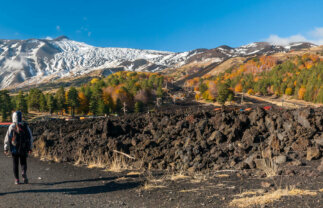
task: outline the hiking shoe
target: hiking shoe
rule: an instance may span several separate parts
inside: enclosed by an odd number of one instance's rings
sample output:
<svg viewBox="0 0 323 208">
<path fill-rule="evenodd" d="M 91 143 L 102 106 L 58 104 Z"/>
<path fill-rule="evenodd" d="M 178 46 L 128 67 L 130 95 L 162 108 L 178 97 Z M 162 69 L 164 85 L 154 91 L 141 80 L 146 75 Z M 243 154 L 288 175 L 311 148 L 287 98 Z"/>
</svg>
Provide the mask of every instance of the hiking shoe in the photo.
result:
<svg viewBox="0 0 323 208">
<path fill-rule="evenodd" d="M 15 179 L 15 185 L 18 185 L 19 183 L 19 179 Z"/>
<path fill-rule="evenodd" d="M 23 180 L 24 184 L 28 184 L 28 182 L 29 182 L 27 178 L 24 178 Z"/>
</svg>

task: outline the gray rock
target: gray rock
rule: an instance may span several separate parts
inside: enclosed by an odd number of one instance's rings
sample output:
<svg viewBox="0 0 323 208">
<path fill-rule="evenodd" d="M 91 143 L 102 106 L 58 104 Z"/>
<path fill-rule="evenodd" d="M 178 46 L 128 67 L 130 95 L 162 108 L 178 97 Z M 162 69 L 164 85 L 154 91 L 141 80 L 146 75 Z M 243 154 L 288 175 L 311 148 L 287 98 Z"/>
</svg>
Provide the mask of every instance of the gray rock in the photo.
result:
<svg viewBox="0 0 323 208">
<path fill-rule="evenodd" d="M 276 164 L 282 164 L 286 162 L 287 161 L 287 157 L 284 155 L 280 155 L 276 157 L 275 156 L 274 160 Z"/>
<path fill-rule="evenodd" d="M 323 135 L 322 133 L 319 137 L 314 139 L 315 143 L 321 146 L 323 146 Z"/>
</svg>

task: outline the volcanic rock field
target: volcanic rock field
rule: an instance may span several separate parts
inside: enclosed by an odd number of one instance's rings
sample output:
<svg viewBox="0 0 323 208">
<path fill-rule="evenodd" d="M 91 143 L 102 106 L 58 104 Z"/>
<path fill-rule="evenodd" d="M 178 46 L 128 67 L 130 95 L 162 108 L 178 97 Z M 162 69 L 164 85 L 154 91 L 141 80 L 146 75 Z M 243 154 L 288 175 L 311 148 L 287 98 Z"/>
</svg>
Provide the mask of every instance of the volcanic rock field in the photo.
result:
<svg viewBox="0 0 323 208">
<path fill-rule="evenodd" d="M 323 143 L 323 108 L 306 108 L 295 110 L 288 110 L 275 108 L 268 110 L 258 107 L 250 111 L 228 110 L 221 110 L 215 111 L 210 108 L 194 108 L 163 111 L 146 114 L 132 114 L 116 117 L 68 121 L 60 120 L 40 121 L 30 124 L 34 137 L 34 155 L 43 158 L 60 162 L 69 162 L 87 165 L 92 164 L 99 164 L 105 167 L 111 165 L 116 157 L 125 159 L 128 168 L 137 169 L 167 170 L 176 171 L 191 171 L 223 170 L 232 169 L 238 170 L 249 169 L 257 169 L 265 172 L 272 171 L 276 174 L 282 172 L 278 165 L 287 163 L 299 166 L 303 165 L 312 160 L 318 160 L 322 157 Z M 3 128 L 0 135 L 5 135 Z"/>
</svg>

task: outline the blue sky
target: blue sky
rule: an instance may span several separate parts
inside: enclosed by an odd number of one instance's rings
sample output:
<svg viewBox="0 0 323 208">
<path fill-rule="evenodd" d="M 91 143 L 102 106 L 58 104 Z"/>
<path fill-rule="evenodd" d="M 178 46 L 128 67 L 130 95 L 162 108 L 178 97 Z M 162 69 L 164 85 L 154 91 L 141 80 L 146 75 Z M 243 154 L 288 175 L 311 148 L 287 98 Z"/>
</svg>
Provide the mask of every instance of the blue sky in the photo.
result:
<svg viewBox="0 0 323 208">
<path fill-rule="evenodd" d="M 323 37 L 323 1 L 317 0 L 222 0 L 149 0 L 108 0 L 104 1 L 94 0 L 58 0 L 54 1 L 34 0 L 27 1 L 23 0 L 7 1 L 2 0 L 0 10 L 0 39 L 19 39 L 55 37 L 65 35 L 74 40 L 84 42 L 95 46 L 108 47 L 123 47 L 175 51 L 184 51 L 199 48 L 213 48 L 223 44 L 235 47 L 255 41 L 269 40 L 273 42 L 284 43 L 294 40 L 309 40 L 316 43 L 322 43 Z"/>
</svg>

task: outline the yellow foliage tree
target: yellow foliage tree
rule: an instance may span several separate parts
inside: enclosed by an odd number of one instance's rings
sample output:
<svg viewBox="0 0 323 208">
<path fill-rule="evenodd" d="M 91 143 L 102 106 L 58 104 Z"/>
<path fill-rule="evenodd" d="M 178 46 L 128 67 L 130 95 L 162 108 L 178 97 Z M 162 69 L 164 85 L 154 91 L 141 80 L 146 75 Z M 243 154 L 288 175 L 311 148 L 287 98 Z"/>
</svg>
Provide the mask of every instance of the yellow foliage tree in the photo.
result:
<svg viewBox="0 0 323 208">
<path fill-rule="evenodd" d="M 303 86 L 299 89 L 298 94 L 298 98 L 302 100 L 304 99 L 305 91 L 306 93 L 306 88 Z"/>
<path fill-rule="evenodd" d="M 241 83 L 238 83 L 235 87 L 235 92 L 242 92 L 243 88 Z"/>
<path fill-rule="evenodd" d="M 89 102 L 87 98 L 83 92 L 79 92 L 78 95 L 80 101 L 80 105 L 78 109 L 77 108 L 78 112 L 85 114 L 87 114 L 89 111 Z"/>
<path fill-rule="evenodd" d="M 287 89 L 286 87 L 285 94 L 288 95 L 292 95 L 293 90 L 291 89 L 293 88 L 288 87 Z"/>
<path fill-rule="evenodd" d="M 98 82 L 100 80 L 98 78 L 94 78 L 91 80 L 91 84 L 94 84 Z"/>
<path fill-rule="evenodd" d="M 254 95 L 255 93 L 253 89 L 250 89 L 246 92 L 250 95 Z"/>
</svg>

